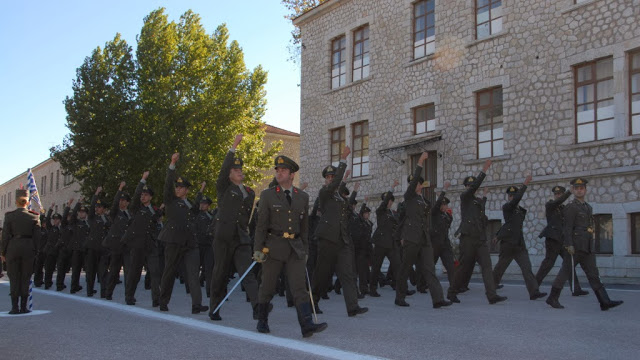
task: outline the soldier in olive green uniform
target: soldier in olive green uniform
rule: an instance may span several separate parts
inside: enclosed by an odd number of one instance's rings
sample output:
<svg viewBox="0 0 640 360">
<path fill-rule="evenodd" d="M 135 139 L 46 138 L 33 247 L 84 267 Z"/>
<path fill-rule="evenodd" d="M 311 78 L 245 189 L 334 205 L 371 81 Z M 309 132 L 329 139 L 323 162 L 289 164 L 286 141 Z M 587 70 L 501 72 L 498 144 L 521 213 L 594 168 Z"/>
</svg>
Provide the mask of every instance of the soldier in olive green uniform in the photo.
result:
<svg viewBox="0 0 640 360">
<path fill-rule="evenodd" d="M 419 259 L 421 260 L 416 270 L 425 278 L 431 293 L 433 307 L 438 308 L 451 305 L 451 302 L 444 300 L 442 287 L 435 273 L 435 268 L 433 258 L 433 249 L 430 238 L 428 222 L 430 215 L 431 205 L 422 195 L 422 185 L 424 181 L 421 176 L 423 163 L 427 158 L 427 153 L 423 152 L 419 160 L 413 175 L 409 177 L 409 185 L 404 195 L 405 215 L 401 231 L 402 235 L 403 257 L 396 285 L 396 295 L 395 304 L 399 306 L 409 306 L 405 299 L 410 268 Z"/>
<path fill-rule="evenodd" d="M 484 284 L 486 297 L 491 305 L 505 300 L 508 298 L 497 295 L 495 282 L 493 277 L 491 259 L 487 242 L 486 232 L 487 222 L 483 199 L 474 196 L 482 183 L 491 164 L 488 159 L 477 178 L 472 176 L 465 178 L 464 183 L 465 189 L 460 196 L 461 202 L 461 222 L 459 230 L 460 234 L 460 244 L 461 254 L 460 265 L 456 270 L 454 277 L 454 284 L 449 288 L 448 297 L 452 302 L 459 302 L 457 296 L 458 290 L 465 286 L 464 282 L 472 271 L 476 261 L 480 264 Z"/>
<path fill-rule="evenodd" d="M 563 239 L 565 247 L 570 256 L 566 257 L 561 268 L 552 285 L 551 293 L 546 301 L 549 305 L 555 308 L 563 308 L 558 299 L 561 291 L 566 281 L 571 278 L 572 271 L 574 271 L 572 264 L 580 264 L 588 280 L 598 299 L 602 311 L 621 305 L 623 301 L 612 301 L 600 280 L 594 250 L 595 250 L 593 209 L 585 200 L 587 180 L 582 178 L 577 178 L 571 181 L 573 188 L 574 200 L 565 206 L 563 213 L 564 220 L 563 231 Z"/>
<path fill-rule="evenodd" d="M 87 296 L 93 298 L 96 276 L 100 284 L 100 294 L 101 298 L 106 298 L 106 284 L 108 280 L 108 266 L 109 262 L 106 249 L 101 245 L 108 232 L 111 224 L 109 217 L 105 215 L 106 209 L 106 205 L 103 200 L 98 198 L 102 191 L 102 187 L 98 187 L 92 198 L 88 216 L 90 227 L 89 236 L 85 246 L 86 250 L 85 270 L 86 274 Z"/>
<path fill-rule="evenodd" d="M 449 231 L 453 219 L 449 206 L 450 200 L 445 196 L 450 184 L 447 180 L 443 190 L 439 195 L 431 211 L 431 240 L 433 248 L 434 265 L 439 257 L 447 273 L 450 288 L 452 286 L 454 273 L 455 272 L 453 251 L 449 237 Z"/>
<path fill-rule="evenodd" d="M 341 185 L 347 164 L 346 159 L 350 152 L 350 148 L 346 146 L 341 157 L 340 163 L 337 169 L 330 165 L 322 171 L 325 178 L 325 185 L 319 190 L 319 208 L 322 213 L 315 234 L 318 240 L 318 256 L 312 284 L 313 294 L 316 305 L 322 295 L 327 292 L 334 268 L 344 290 L 344 298 L 348 316 L 352 317 L 367 312 L 369 308 L 359 307 L 354 264 L 354 247 L 348 229 L 349 215 L 351 211 L 347 200 L 340 195 L 338 190 Z"/>
<path fill-rule="evenodd" d="M 210 294 L 210 319 L 217 321 L 222 320 L 218 312 L 212 313 L 225 296 L 231 266 L 233 263 L 239 274 L 243 274 L 251 264 L 251 245 L 252 241 L 250 237 L 248 227 L 255 197 L 255 192 L 241 183 L 244 178 L 242 171 L 243 161 L 235 156 L 235 150 L 242 139 L 242 135 L 237 135 L 231 148 L 224 159 L 216 184 L 218 202 L 218 211 L 216 215 L 215 233 L 213 243 L 214 263 Z M 242 284 L 254 310 L 254 318 L 257 318 L 256 310 L 258 286 L 254 273 L 249 272 L 243 280 Z"/>
<path fill-rule="evenodd" d="M 192 314 L 208 311 L 208 307 L 201 305 L 202 294 L 198 279 L 198 248 L 195 236 L 191 227 L 199 208 L 186 198 L 191 184 L 186 178 L 178 176 L 176 172 L 176 164 L 179 159 L 179 153 L 172 154 L 172 156 L 165 180 L 163 197 L 167 222 L 158 236 L 159 240 L 165 243 L 164 255 L 165 263 L 160 285 L 159 306 L 160 311 L 168 311 L 168 304 L 171 297 L 179 263 L 184 259 L 188 285 L 190 289 L 192 304 Z M 153 249 L 152 254 L 157 253 L 157 249 Z M 151 267 L 156 268 L 153 264 Z"/>
<path fill-rule="evenodd" d="M 520 190 L 515 186 L 508 187 L 506 191 L 508 195 L 508 201 L 502 208 L 505 222 L 497 234 L 497 238 L 500 242 L 500 250 L 499 259 L 495 267 L 493 272 L 495 284 L 499 284 L 504 273 L 511 262 L 515 260 L 521 270 L 531 301 L 548 295 L 539 291 L 539 286 L 533 274 L 528 251 L 524 240 L 523 225 L 527 211 L 522 207 L 519 204 L 531 180 L 530 174 L 525 180 Z"/>
<path fill-rule="evenodd" d="M 123 191 L 126 182 L 121 182 L 118 190 L 115 195 L 109 214 L 112 223 L 107 235 L 103 241 L 103 246 L 110 251 L 109 275 L 105 291 L 107 300 L 112 300 L 112 296 L 119 279 L 120 273 L 120 269 L 124 266 L 125 276 L 125 286 L 126 284 L 126 273 L 128 270 L 128 265 L 125 258 L 129 258 L 124 245 L 121 241 L 132 219 L 132 215 L 129 209 L 131 198 L 129 194 Z"/>
<path fill-rule="evenodd" d="M 545 256 L 536 275 L 536 279 L 539 286 L 553 267 L 559 255 L 564 259 L 568 254 L 564 248 L 562 240 L 564 203 L 571 195 L 570 191 L 561 186 L 554 186 L 552 189 L 554 199 L 548 201 L 545 205 L 545 213 L 547 220 L 547 225 L 544 230 L 540 233 L 539 238 L 545 237 Z M 574 283 L 573 296 L 589 295 L 589 292 L 582 289 L 574 271 Z"/>
<path fill-rule="evenodd" d="M 39 242 L 41 234 L 39 213 L 27 210 L 28 200 L 27 190 L 17 190 L 15 195 L 17 210 L 5 213 L 4 225 L 0 247 L 0 262 L 7 262 L 7 270 L 10 280 L 10 292 L 12 308 L 9 314 L 28 313 L 27 305 L 29 293 L 29 284 L 33 269 L 36 246 Z M 17 307 L 20 298 L 20 308 Z"/>
<path fill-rule="evenodd" d="M 294 300 L 303 337 L 308 337 L 327 328 L 327 323 L 315 324 L 312 319 L 312 307 L 306 287 L 305 275 L 306 259 L 308 255 L 308 227 L 309 195 L 292 185 L 295 172 L 299 171 L 299 166 L 292 160 L 285 156 L 278 156 L 275 160 L 276 177 L 279 185 L 266 189 L 261 193 L 258 220 L 256 228 L 254 248 L 254 259 L 262 264 L 262 281 L 259 289 L 257 309 L 258 324 L 257 328 L 260 333 L 269 333 L 268 319 L 269 303 L 276 292 L 276 286 L 282 269 L 284 268 Z"/>
<path fill-rule="evenodd" d="M 61 236 L 61 226 L 62 216 L 57 213 L 52 215 L 53 211 L 53 203 L 51 207 L 48 211 L 45 221 L 49 224 L 51 224 L 48 228 L 47 241 L 44 247 L 44 252 L 46 256 L 44 268 L 44 280 L 45 290 L 49 289 L 53 284 L 53 272 L 55 271 L 58 254 L 57 244 Z"/>
<path fill-rule="evenodd" d="M 395 244 L 394 235 L 398 227 L 398 220 L 391 207 L 395 198 L 393 194 L 394 188 L 400 183 L 396 180 L 390 190 L 381 195 L 381 202 L 376 211 L 377 227 L 373 235 L 372 241 L 374 246 L 372 261 L 370 288 L 369 296 L 378 297 L 381 295 L 377 292 L 378 281 L 382 264 L 385 257 L 390 261 L 390 268 L 399 269 L 401 260 L 399 250 Z"/>
</svg>

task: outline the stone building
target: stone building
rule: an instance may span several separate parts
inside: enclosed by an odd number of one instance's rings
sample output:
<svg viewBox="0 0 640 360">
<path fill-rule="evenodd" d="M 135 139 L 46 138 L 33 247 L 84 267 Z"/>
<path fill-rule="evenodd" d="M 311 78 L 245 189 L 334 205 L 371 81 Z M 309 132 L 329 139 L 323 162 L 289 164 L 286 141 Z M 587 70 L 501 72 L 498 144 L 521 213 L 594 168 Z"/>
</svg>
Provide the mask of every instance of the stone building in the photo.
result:
<svg viewBox="0 0 640 360">
<path fill-rule="evenodd" d="M 282 141 L 282 149 L 280 153 L 289 157 L 298 163 L 300 160 L 300 134 L 269 125 L 265 125 L 265 135 L 263 139 L 265 146 L 264 152 L 268 150 L 273 142 Z M 265 189 L 272 180 L 275 173 L 272 166 L 262 172 L 266 177 L 261 183 L 256 185 L 254 190 L 258 198 L 263 189 Z M 294 185 L 299 187 L 299 176 L 304 172 L 302 168 L 299 175 L 298 173 L 294 179 Z"/>
<path fill-rule="evenodd" d="M 640 277 L 640 12 L 640 0 L 559 0 L 551 1 L 449 0 L 330 0 L 293 20 L 301 31 L 301 166 L 307 170 L 300 181 L 309 181 L 309 194 L 316 194 L 322 183 L 320 169 L 337 160 L 345 143 L 352 147 L 349 167 L 361 185 L 360 200 L 369 195 L 371 206 L 377 206 L 380 194 L 391 186 L 393 179 L 401 179 L 402 186 L 394 193 L 399 201 L 406 189 L 406 179 L 421 151 L 429 151 L 425 177 L 430 183 L 425 195 L 431 199 L 447 179 L 453 184 L 449 191 L 455 220 L 450 238 L 458 225 L 459 197 L 464 176 L 478 173 L 487 159 L 494 161 L 483 186 L 489 189 L 487 208 L 492 233 L 500 227 L 506 186 L 521 184 L 529 170 L 534 178 L 520 205 L 529 210 L 525 224 L 525 234 L 535 272 L 544 254 L 544 240 L 537 237 L 545 225 L 544 204 L 550 198 L 553 185 L 566 185 L 576 176 L 589 177 L 588 198 L 596 214 L 597 262 L 604 276 Z M 520 273 L 514 264 L 508 271 Z"/>
<path fill-rule="evenodd" d="M 60 164 L 50 158 L 31 168 L 38 190 L 40 199 L 43 206 L 48 210 L 51 205 L 54 204 L 54 212 L 62 213 L 64 206 L 70 199 L 79 197 L 80 186 L 71 175 L 65 175 L 62 170 Z M 15 190 L 20 188 L 21 184 L 27 189 L 27 170 L 8 181 L 0 185 L 0 227 L 4 219 L 5 213 L 16 209 L 15 202 Z M 33 202 L 32 206 L 35 211 L 39 210 L 38 205 Z"/>
</svg>

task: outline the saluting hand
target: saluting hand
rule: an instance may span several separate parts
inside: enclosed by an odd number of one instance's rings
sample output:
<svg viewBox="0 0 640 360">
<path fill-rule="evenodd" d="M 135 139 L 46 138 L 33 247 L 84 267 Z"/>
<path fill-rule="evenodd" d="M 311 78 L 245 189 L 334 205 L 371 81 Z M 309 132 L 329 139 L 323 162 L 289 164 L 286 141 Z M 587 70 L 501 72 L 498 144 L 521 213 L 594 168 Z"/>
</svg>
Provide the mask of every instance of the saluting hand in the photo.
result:
<svg viewBox="0 0 640 360">
<path fill-rule="evenodd" d="M 360 182 L 356 182 L 354 186 L 354 191 L 357 192 L 359 190 L 360 186 Z"/>
<path fill-rule="evenodd" d="M 351 171 L 350 170 L 346 170 L 343 178 L 343 181 L 346 181 L 349 177 L 351 173 Z"/>
<path fill-rule="evenodd" d="M 487 172 L 490 167 L 492 163 L 492 161 L 490 160 L 486 160 L 485 165 L 484 163 L 483 170 L 481 170 L 485 173 Z"/>
<path fill-rule="evenodd" d="M 145 180 L 146 181 L 149 175 L 149 171 L 145 171 L 144 173 L 143 171 L 142 180 Z"/>
<path fill-rule="evenodd" d="M 530 173 L 526 178 L 524 182 L 524 185 L 528 185 L 532 180 L 532 176 Z"/>
<path fill-rule="evenodd" d="M 206 181 L 203 181 L 201 184 L 200 192 L 203 192 L 204 190 L 206 185 Z"/>
<path fill-rule="evenodd" d="M 346 160 L 348 156 L 351 152 L 351 151 L 349 146 L 345 146 L 343 150 L 342 156 L 341 158 L 342 160 Z"/>
<path fill-rule="evenodd" d="M 178 153 L 174 153 L 171 158 L 171 164 L 174 165 L 176 164 L 180 157 L 180 154 Z"/>
<path fill-rule="evenodd" d="M 126 182 L 124 181 L 122 181 L 119 186 L 119 191 L 122 191 L 126 185 Z"/>
<path fill-rule="evenodd" d="M 487 197 L 486 196 L 488 193 L 488 188 L 483 188 L 483 197 Z"/>
<path fill-rule="evenodd" d="M 95 193 L 96 196 L 100 194 L 102 192 L 103 188 L 102 186 L 98 186 Z"/>
<path fill-rule="evenodd" d="M 400 183 L 398 179 L 394 179 L 394 181 L 392 187 L 393 188 L 397 187 Z"/>
<path fill-rule="evenodd" d="M 308 182 L 305 182 L 301 184 L 300 189 L 301 190 L 303 190 L 304 191 L 308 186 L 309 185 Z"/>
<path fill-rule="evenodd" d="M 418 165 L 421 166 L 423 166 L 424 161 L 427 159 L 428 159 L 428 154 L 427 152 L 423 152 L 420 157 L 418 161 Z"/>
<path fill-rule="evenodd" d="M 444 182 L 444 190 L 446 191 L 450 188 L 451 184 L 451 182 L 447 180 L 447 181 Z"/>
<path fill-rule="evenodd" d="M 237 134 L 234 140 L 234 142 L 232 146 L 233 149 L 235 150 L 238 145 L 239 145 L 243 138 L 243 134 Z"/>
</svg>

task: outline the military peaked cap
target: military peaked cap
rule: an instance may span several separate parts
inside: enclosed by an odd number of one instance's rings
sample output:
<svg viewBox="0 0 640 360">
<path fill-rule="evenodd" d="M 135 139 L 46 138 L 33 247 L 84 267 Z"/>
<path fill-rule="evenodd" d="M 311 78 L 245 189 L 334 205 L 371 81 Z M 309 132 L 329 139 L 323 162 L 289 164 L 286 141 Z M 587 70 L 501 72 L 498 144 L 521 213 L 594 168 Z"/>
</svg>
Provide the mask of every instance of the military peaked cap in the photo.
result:
<svg viewBox="0 0 640 360">
<path fill-rule="evenodd" d="M 106 205 L 101 201 L 103 200 L 100 199 L 96 200 L 95 205 L 95 206 L 106 207 Z"/>
<path fill-rule="evenodd" d="M 337 169 L 335 166 L 331 165 L 330 165 L 323 169 L 322 174 L 323 178 L 325 178 L 329 175 L 335 175 L 337 171 Z"/>
<path fill-rule="evenodd" d="M 185 178 L 183 177 L 178 177 L 175 182 L 175 186 L 178 187 L 191 187 L 192 184 Z"/>
<path fill-rule="evenodd" d="M 279 168 L 286 168 L 290 170 L 292 173 L 298 172 L 299 168 L 298 164 L 293 160 L 288 157 L 283 155 L 280 155 L 276 157 L 274 161 L 275 165 L 275 169 Z"/>
<path fill-rule="evenodd" d="M 381 194 L 381 200 L 383 201 L 385 198 L 388 192 L 385 192 Z M 395 198 L 393 194 L 391 194 L 391 200 L 395 200 Z"/>
<path fill-rule="evenodd" d="M 239 158 L 234 158 L 231 168 L 234 169 L 242 169 L 243 165 L 243 160 Z"/>
<path fill-rule="evenodd" d="M 407 182 L 410 183 L 413 179 L 413 175 L 409 175 L 407 179 Z M 421 175 L 418 179 L 418 183 L 420 183 L 420 184 L 424 183 L 424 180 Z"/>
<path fill-rule="evenodd" d="M 564 187 L 560 186 L 554 186 L 552 189 L 552 191 L 554 194 L 559 193 L 563 193 L 567 190 Z"/>
<path fill-rule="evenodd" d="M 588 182 L 588 180 L 587 179 L 578 177 L 578 178 L 573 179 L 570 183 L 572 186 L 586 186 Z"/>
<path fill-rule="evenodd" d="M 212 203 L 212 199 L 205 195 L 203 195 L 200 201 L 200 203 L 208 203 L 210 206 Z"/>
<path fill-rule="evenodd" d="M 144 185 L 142 189 L 142 193 L 147 193 L 151 196 L 154 196 L 154 192 L 153 191 L 148 185 Z"/>
<path fill-rule="evenodd" d="M 475 176 L 469 176 L 464 179 L 463 184 L 465 186 L 469 185 L 477 180 Z"/>
<path fill-rule="evenodd" d="M 21 198 L 26 198 L 28 197 L 28 193 L 26 189 L 17 189 L 15 193 L 15 197 L 16 199 Z"/>
<path fill-rule="evenodd" d="M 509 194 L 514 194 L 518 192 L 518 188 L 515 186 L 511 186 L 507 188 L 506 193 Z"/>
<path fill-rule="evenodd" d="M 123 199 L 130 202 L 131 200 L 131 196 L 126 192 L 122 192 L 119 198 L 121 200 Z"/>
</svg>

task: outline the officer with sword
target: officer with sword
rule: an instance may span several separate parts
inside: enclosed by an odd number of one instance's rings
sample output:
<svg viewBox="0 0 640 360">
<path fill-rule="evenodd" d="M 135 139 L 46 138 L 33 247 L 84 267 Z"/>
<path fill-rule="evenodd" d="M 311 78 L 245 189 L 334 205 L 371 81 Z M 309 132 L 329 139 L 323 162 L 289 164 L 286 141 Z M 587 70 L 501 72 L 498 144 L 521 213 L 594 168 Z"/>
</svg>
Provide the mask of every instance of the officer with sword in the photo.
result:
<svg viewBox="0 0 640 360">
<path fill-rule="evenodd" d="M 313 321 L 312 314 L 313 309 L 312 298 L 306 288 L 305 278 L 306 272 L 306 262 L 308 255 L 308 226 L 309 195 L 292 185 L 295 174 L 300 168 L 291 158 L 281 155 L 275 158 L 275 168 L 278 185 L 265 190 L 261 193 L 257 227 L 255 234 L 254 253 L 253 257 L 255 261 L 262 263 L 262 280 L 259 290 L 256 309 L 258 321 L 257 330 L 262 333 L 270 333 L 268 322 L 269 304 L 276 291 L 276 283 L 284 266 L 297 311 L 298 319 L 303 337 L 309 337 L 328 328 L 326 323 L 317 324 Z"/>
</svg>

